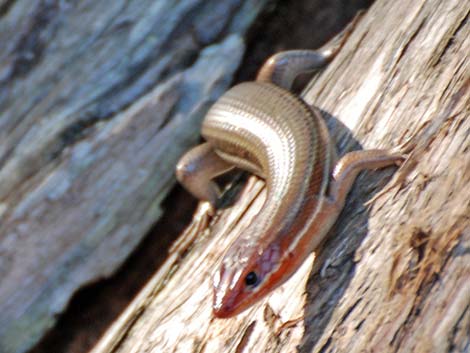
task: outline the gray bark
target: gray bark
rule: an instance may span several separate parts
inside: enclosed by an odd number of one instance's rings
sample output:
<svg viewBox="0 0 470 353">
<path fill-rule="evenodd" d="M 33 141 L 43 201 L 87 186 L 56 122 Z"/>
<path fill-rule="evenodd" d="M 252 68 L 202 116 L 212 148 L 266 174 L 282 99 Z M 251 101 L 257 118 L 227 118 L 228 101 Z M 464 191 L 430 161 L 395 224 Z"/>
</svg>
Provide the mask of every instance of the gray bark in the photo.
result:
<svg viewBox="0 0 470 353">
<path fill-rule="evenodd" d="M 243 37 L 248 27 L 264 5 L 265 1 L 90 1 L 18 1 L 0 1 L 0 348 L 0 352 L 24 352 L 37 342 L 54 323 L 78 288 L 113 274 L 139 243 L 150 227 L 161 215 L 160 203 L 174 184 L 174 166 L 180 155 L 198 140 L 198 127 L 206 109 L 228 86 L 243 54 Z"/>
</svg>

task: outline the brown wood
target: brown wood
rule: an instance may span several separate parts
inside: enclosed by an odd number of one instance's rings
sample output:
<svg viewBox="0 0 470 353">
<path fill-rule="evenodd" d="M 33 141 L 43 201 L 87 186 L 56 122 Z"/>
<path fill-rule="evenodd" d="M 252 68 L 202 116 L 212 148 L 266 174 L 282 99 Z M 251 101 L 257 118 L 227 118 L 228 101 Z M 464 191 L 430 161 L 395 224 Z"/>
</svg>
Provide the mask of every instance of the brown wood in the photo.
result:
<svg viewBox="0 0 470 353">
<path fill-rule="evenodd" d="M 59 1 L 0 1 L 0 314 L 0 353 L 24 352 L 40 339 L 54 324 L 74 293 L 83 286 L 111 275 L 128 257 L 162 213 L 161 202 L 175 183 L 174 166 L 180 155 L 199 139 L 199 125 L 206 109 L 228 86 L 244 52 L 243 36 L 267 1 L 144 1 L 131 2 Z"/>
<path fill-rule="evenodd" d="M 94 352 L 285 352 L 325 352 L 465 352 L 470 348 L 470 204 L 470 111 L 470 26 L 468 22 L 470 3 L 457 0 L 385 1 L 378 0 L 363 18 L 339 55 L 303 96 L 330 115 L 329 122 L 342 153 L 355 148 L 358 140 L 364 148 L 402 146 L 411 149 L 409 159 L 396 174 L 389 190 L 387 184 L 395 170 L 365 173 L 361 175 L 329 240 L 312 264 L 313 255 L 293 278 L 254 308 L 232 319 L 218 320 L 211 317 L 211 278 L 224 251 L 262 205 L 264 194 L 262 181 L 251 178 L 235 206 L 218 214 L 208 230 L 193 240 L 195 223 L 181 236 L 188 241 L 175 250 L 165 264 L 96 346 Z M 354 140 L 345 126 L 353 132 Z M 367 208 L 364 203 L 373 199 Z"/>
</svg>

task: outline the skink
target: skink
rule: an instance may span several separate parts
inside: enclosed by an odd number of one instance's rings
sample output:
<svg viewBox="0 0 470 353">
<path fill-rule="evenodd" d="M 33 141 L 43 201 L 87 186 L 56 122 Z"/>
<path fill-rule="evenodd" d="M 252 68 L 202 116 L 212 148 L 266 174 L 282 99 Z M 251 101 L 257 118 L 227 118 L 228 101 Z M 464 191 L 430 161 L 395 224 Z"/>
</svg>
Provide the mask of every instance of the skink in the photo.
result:
<svg viewBox="0 0 470 353">
<path fill-rule="evenodd" d="M 317 248 L 336 220 L 344 205 L 346 197 L 358 173 L 364 169 L 376 169 L 399 163 L 405 158 L 402 154 L 384 150 L 371 150 L 350 152 L 337 161 L 334 146 L 324 121 L 318 111 L 288 91 L 294 78 L 301 72 L 323 67 L 339 50 L 328 50 L 324 52 L 306 51 L 290 51 L 277 54 L 266 62 L 260 70 L 256 81 L 239 84 L 228 91 L 214 104 L 205 117 L 202 127 L 202 135 L 206 142 L 187 152 L 178 163 L 176 173 L 178 180 L 196 197 L 207 202 L 214 207 L 220 191 L 213 179 L 235 167 L 246 170 L 264 179 L 266 183 L 267 197 L 262 209 L 243 233 L 228 249 L 213 280 L 214 296 L 213 315 L 220 318 L 231 317 L 246 309 L 284 282 L 296 271 L 309 254 Z"/>
</svg>

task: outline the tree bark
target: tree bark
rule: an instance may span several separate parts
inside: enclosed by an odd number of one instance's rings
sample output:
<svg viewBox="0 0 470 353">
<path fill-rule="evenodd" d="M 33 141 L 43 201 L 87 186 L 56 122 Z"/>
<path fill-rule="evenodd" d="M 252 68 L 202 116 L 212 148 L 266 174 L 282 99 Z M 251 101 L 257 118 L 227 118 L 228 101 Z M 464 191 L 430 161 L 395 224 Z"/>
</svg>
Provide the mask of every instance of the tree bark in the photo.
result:
<svg viewBox="0 0 470 353">
<path fill-rule="evenodd" d="M 262 206 L 264 195 L 263 182 L 251 176 L 239 198 L 231 208 L 219 212 L 208 229 L 194 241 L 195 224 L 190 225 L 181 242 L 164 265 L 94 349 L 94 353 L 139 351 L 152 352 L 174 351 L 227 352 L 326 352 L 468 352 L 470 348 L 470 155 L 470 46 L 469 3 L 457 0 L 385 1 L 378 0 L 362 19 L 339 55 L 303 95 L 306 101 L 320 107 L 325 114 L 341 154 L 356 148 L 358 143 L 364 148 L 386 148 L 400 145 L 410 150 L 408 159 L 396 173 L 394 169 L 364 173 L 359 177 L 344 210 L 324 247 L 309 259 L 289 281 L 259 304 L 232 319 L 214 319 L 211 315 L 211 278 L 226 248 L 250 221 Z"/>
<path fill-rule="evenodd" d="M 161 214 L 160 203 L 174 185 L 174 166 L 181 154 L 198 140 L 199 125 L 207 108 L 228 86 L 244 52 L 243 35 L 266 1 L 126 1 L 62 1 L 48 0 L 36 2 L 18 1 L 0 1 L 0 313 L 0 353 L 24 352 L 37 342 L 54 323 L 78 288 L 113 274 L 139 243 Z"/>
</svg>

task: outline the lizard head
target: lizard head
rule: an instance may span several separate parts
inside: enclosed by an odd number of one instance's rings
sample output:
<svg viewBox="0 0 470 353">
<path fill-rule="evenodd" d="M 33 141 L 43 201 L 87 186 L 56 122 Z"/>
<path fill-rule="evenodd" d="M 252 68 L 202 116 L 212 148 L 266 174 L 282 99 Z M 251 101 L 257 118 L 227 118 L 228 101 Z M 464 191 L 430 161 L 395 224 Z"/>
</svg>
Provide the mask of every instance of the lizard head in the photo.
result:
<svg viewBox="0 0 470 353">
<path fill-rule="evenodd" d="M 270 244 L 270 246 L 264 249 L 258 247 L 242 246 L 234 243 L 227 253 L 214 277 L 213 284 L 214 293 L 213 310 L 214 316 L 220 318 L 227 318 L 235 315 L 243 311 L 264 297 L 274 288 L 281 284 L 285 276 L 279 271 L 280 267 L 280 248 L 275 244 Z"/>
</svg>

